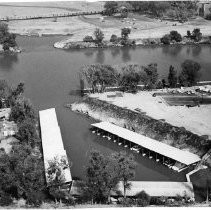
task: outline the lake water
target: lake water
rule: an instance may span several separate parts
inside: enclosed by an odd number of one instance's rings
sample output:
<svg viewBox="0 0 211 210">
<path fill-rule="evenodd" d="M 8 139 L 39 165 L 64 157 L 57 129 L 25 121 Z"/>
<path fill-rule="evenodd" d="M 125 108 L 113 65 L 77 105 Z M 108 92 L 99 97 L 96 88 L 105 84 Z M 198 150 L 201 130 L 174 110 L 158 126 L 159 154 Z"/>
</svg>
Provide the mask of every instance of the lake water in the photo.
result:
<svg viewBox="0 0 211 210">
<path fill-rule="evenodd" d="M 69 95 L 69 91 L 79 88 L 78 72 L 83 64 L 101 63 L 114 64 L 129 62 L 133 62 L 145 65 L 154 62 L 158 63 L 159 74 L 165 78 L 168 71 L 169 65 L 173 65 L 179 71 L 180 64 L 186 59 L 193 59 L 201 64 L 202 68 L 202 80 L 211 80 L 211 75 L 210 71 L 211 67 L 211 46 L 184 46 L 162 47 L 138 47 L 133 49 L 125 48 L 101 49 L 72 50 L 66 51 L 52 48 L 53 43 L 65 37 L 44 37 L 40 38 L 32 37 L 17 37 L 18 44 L 25 50 L 21 54 L 15 55 L 0 55 L 0 78 L 5 78 L 12 84 L 16 85 L 21 81 L 25 83 L 25 95 L 30 98 L 32 102 L 38 110 L 55 107 L 56 109 L 59 122 L 65 147 L 72 162 L 72 175 L 76 177 L 83 177 L 84 169 L 91 149 L 96 149 L 106 154 L 113 152 L 122 150 L 123 148 L 105 140 L 100 139 L 89 132 L 90 124 L 94 121 L 83 116 L 72 112 L 62 106 L 66 103 L 71 103 L 77 100 L 78 96 Z M 185 181 L 184 173 L 179 174 L 170 170 L 169 169 L 146 158 L 140 157 L 137 153 L 135 155 L 138 166 L 136 172 L 136 180 L 159 181 Z"/>
</svg>

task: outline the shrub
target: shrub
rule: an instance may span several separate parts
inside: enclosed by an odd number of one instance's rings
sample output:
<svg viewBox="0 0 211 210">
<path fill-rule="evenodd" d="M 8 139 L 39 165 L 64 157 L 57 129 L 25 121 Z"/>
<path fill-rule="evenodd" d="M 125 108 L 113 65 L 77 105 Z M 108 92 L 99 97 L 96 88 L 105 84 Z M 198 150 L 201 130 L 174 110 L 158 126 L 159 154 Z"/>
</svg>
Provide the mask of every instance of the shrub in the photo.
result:
<svg viewBox="0 0 211 210">
<path fill-rule="evenodd" d="M 94 40 L 92 36 L 88 36 L 88 35 L 84 37 L 83 41 L 86 42 L 93 42 Z"/>
<path fill-rule="evenodd" d="M 150 201 L 150 205 L 163 205 L 164 203 L 162 199 L 158 197 L 151 197 Z"/>
<path fill-rule="evenodd" d="M 170 37 L 171 41 L 176 40 L 174 41 L 178 42 L 182 41 L 182 37 L 181 34 L 180 34 L 176 31 L 171 31 L 170 33 Z"/>
<path fill-rule="evenodd" d="M 149 205 L 150 203 L 150 198 L 151 200 L 150 195 L 149 195 L 144 191 L 142 191 L 140 192 L 136 195 L 137 199 L 137 205 L 140 206 L 144 207 Z"/>
<path fill-rule="evenodd" d="M 187 32 L 187 37 L 191 37 L 191 33 L 189 29 Z"/>
<path fill-rule="evenodd" d="M 0 196 L 0 206 L 7 206 L 11 204 L 12 204 L 13 200 L 12 199 L 9 195 L 5 194 L 2 193 Z"/>
<path fill-rule="evenodd" d="M 168 45 L 170 44 L 171 38 L 169 34 L 164 35 L 161 39 L 161 43 Z"/>
<path fill-rule="evenodd" d="M 117 35 L 113 34 L 112 33 L 110 40 L 110 42 L 117 42 L 118 40 L 118 39 Z"/>
<path fill-rule="evenodd" d="M 120 202 L 121 205 L 125 207 L 130 207 L 135 205 L 135 203 L 133 199 L 129 198 L 123 198 Z"/>
</svg>

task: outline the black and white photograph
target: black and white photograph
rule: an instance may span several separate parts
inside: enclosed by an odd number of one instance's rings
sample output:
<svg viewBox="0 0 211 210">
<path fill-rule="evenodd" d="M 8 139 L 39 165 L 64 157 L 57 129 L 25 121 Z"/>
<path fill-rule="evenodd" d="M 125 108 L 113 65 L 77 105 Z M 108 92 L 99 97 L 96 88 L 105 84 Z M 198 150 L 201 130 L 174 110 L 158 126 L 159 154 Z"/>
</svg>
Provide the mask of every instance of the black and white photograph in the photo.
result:
<svg viewBox="0 0 211 210">
<path fill-rule="evenodd" d="M 211 0 L 157 1 L 129 1 L 73 0 L 0 0 L 0 209 L 107 209 L 148 207 L 153 208 L 162 207 L 199 207 L 204 208 L 211 207 Z"/>
</svg>

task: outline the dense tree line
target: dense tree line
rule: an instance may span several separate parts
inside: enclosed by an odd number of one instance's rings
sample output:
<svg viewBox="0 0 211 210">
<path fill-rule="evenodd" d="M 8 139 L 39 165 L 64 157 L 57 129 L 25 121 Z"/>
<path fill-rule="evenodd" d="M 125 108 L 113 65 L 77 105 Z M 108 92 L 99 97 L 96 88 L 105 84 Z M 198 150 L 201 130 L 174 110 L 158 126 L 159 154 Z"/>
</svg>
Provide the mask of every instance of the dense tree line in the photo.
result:
<svg viewBox="0 0 211 210">
<path fill-rule="evenodd" d="M 82 67 L 81 72 L 81 77 L 88 85 L 91 89 L 92 92 L 104 92 L 106 87 L 112 87 L 116 86 L 120 87 L 122 91 L 136 92 L 140 84 L 144 85 L 144 89 L 164 88 L 168 86 L 173 88 L 183 86 L 191 86 L 196 85 L 199 80 L 201 75 L 200 72 L 200 64 L 194 61 L 190 60 L 185 60 L 181 65 L 181 71 L 178 77 L 176 71 L 172 65 L 169 67 L 168 84 L 164 79 L 160 80 L 159 75 L 157 69 L 157 63 L 152 63 L 148 65 L 144 66 L 137 64 L 128 64 L 116 66 L 97 64 L 87 65 Z"/>
<path fill-rule="evenodd" d="M 167 16 L 171 18 L 175 18 L 181 20 L 186 20 L 190 17 L 196 15 L 197 7 L 196 1 L 177 1 L 179 2 L 171 1 L 133 1 L 123 2 L 121 1 L 117 2 L 109 1 L 105 3 L 104 8 L 104 13 L 107 15 L 112 15 L 117 12 L 120 12 L 122 15 L 122 17 L 125 17 L 125 13 L 122 13 L 126 10 L 127 11 L 131 11 L 138 12 L 142 14 L 149 14 L 153 16 L 154 17 L 160 17 Z"/>
<path fill-rule="evenodd" d="M 41 153 L 41 146 L 39 137 L 37 131 L 37 124 L 35 112 L 29 100 L 23 97 L 22 95 L 24 91 L 24 84 L 20 83 L 16 88 L 11 88 L 5 80 L 0 80 L 0 89 L 1 107 L 10 107 L 11 109 L 10 119 L 17 123 L 18 128 L 18 132 L 15 137 L 19 140 L 19 143 L 15 143 L 12 147 L 11 151 L 8 155 L 5 151 L 1 151 L 0 160 L 0 197 L 1 205 L 7 205 L 11 203 L 13 198 L 17 199 L 22 198 L 26 199 L 27 203 L 30 204 L 37 205 L 41 203 L 42 199 L 43 193 L 45 189 L 44 166 Z"/>
<path fill-rule="evenodd" d="M 0 45 L 2 45 L 4 50 L 5 51 L 9 50 L 10 47 L 14 47 L 17 46 L 16 40 L 14 39 L 16 39 L 16 35 L 12 33 L 10 33 L 8 29 L 8 25 L 7 24 L 0 21 Z"/>
</svg>

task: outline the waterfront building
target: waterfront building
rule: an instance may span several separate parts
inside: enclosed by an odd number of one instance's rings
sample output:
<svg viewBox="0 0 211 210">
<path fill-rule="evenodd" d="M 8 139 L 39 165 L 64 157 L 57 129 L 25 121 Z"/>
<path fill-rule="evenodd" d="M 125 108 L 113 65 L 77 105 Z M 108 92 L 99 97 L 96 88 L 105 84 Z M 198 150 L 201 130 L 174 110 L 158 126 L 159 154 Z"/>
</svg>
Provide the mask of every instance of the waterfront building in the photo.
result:
<svg viewBox="0 0 211 210">
<path fill-rule="evenodd" d="M 199 156 L 190 152 L 181 150 L 172 146 L 166 144 L 150 138 L 142 135 L 135 132 L 108 122 L 102 122 L 98 123 L 92 124 L 92 132 L 93 132 L 118 144 L 125 147 L 128 147 L 129 149 L 141 154 L 143 156 L 148 156 L 149 158 L 161 163 L 176 171 L 180 172 L 182 170 L 191 165 L 197 164 L 201 159 Z"/>
</svg>

